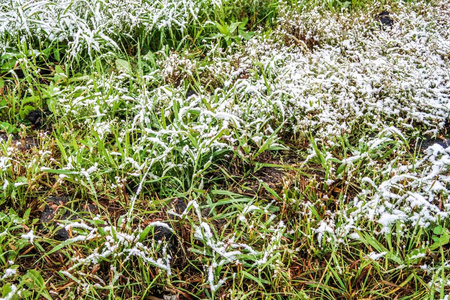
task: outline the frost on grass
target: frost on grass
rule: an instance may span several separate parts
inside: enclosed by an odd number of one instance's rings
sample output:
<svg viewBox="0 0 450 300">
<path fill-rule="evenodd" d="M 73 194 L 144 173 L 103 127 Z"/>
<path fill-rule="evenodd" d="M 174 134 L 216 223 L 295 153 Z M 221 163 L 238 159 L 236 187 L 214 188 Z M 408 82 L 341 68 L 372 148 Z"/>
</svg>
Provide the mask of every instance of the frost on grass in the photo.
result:
<svg viewBox="0 0 450 300">
<path fill-rule="evenodd" d="M 102 170 L 114 166 L 114 169 L 123 170 L 131 177 L 139 177 L 147 173 L 149 179 L 154 180 L 164 177 L 180 178 L 179 174 L 189 174 L 196 184 L 200 184 L 203 172 L 210 170 L 213 163 L 232 151 L 242 137 L 248 141 L 255 140 L 262 145 L 269 139 L 260 132 L 262 124 L 244 124 L 243 120 L 227 109 L 231 104 L 229 97 L 223 90 L 218 90 L 212 95 L 205 94 L 193 96 L 187 102 L 181 89 L 164 85 L 149 91 L 145 89 L 145 83 L 133 78 L 118 76 L 112 76 L 108 78 L 91 78 L 82 86 L 75 88 L 65 88 L 55 94 L 58 100 L 56 108 L 58 114 L 70 119 L 84 120 L 75 125 L 84 128 L 88 128 L 102 140 L 118 131 L 122 132 L 116 141 L 105 144 L 110 159 L 93 165 L 70 155 L 58 164 L 58 168 L 73 171 L 68 176 L 85 181 L 89 178 L 93 178 Z M 128 91 L 127 86 L 131 82 L 143 86 L 135 91 Z M 92 152 L 93 148 L 82 147 L 79 152 Z M 121 148 L 118 144 L 130 143 L 130 148 Z M 99 175 L 98 180 L 104 180 Z"/>
<path fill-rule="evenodd" d="M 23 43 L 34 43 L 42 47 L 43 43 L 60 43 L 68 45 L 68 53 L 71 58 L 75 58 L 82 52 L 87 51 L 90 57 L 95 53 L 102 53 L 120 50 L 121 44 L 124 40 L 137 38 L 136 33 L 143 32 L 151 36 L 158 32 L 172 32 L 183 33 L 187 31 L 187 27 L 194 23 L 200 25 L 202 16 L 211 10 L 221 8 L 222 3 L 208 0 L 197 1 L 189 0 L 184 1 L 168 0 L 149 1 L 145 0 L 114 0 L 110 1 L 100 0 L 89 1 L 83 0 L 32 1 L 28 0 L 13 0 L 11 1 L 3 1 L 0 5 L 0 51 L 17 50 L 15 45 L 18 39 Z"/>
<path fill-rule="evenodd" d="M 369 142 L 369 147 L 354 156 L 354 163 L 360 162 L 370 166 L 375 173 L 375 177 L 363 177 L 352 179 L 361 182 L 362 190 L 352 199 L 348 199 L 348 204 L 335 212 L 327 212 L 327 218 L 323 219 L 315 230 L 319 244 L 324 243 L 341 243 L 346 241 L 348 237 L 355 239 L 360 239 L 368 225 L 375 228 L 374 234 L 397 234 L 393 226 L 400 226 L 403 235 L 411 234 L 415 228 L 427 228 L 448 221 L 450 214 L 450 194 L 448 188 L 450 181 L 450 148 L 445 148 L 438 144 L 434 145 L 427 149 L 423 157 L 411 165 L 403 163 L 401 158 L 411 154 L 406 143 L 390 132 L 385 132 Z M 378 161 L 375 149 L 380 153 L 390 149 L 380 147 L 380 141 L 386 145 L 397 145 L 398 150 L 393 158 L 383 162 Z M 354 172 L 359 170 L 354 168 Z"/>
<path fill-rule="evenodd" d="M 91 1 L 75 0 L 43 1 L 23 1 L 15 0 L 3 2 L 0 6 L 0 17 L 3 21 L 0 28 L 0 35 L 2 41 L 0 49 L 11 47 L 7 41 L 15 42 L 19 36 L 23 42 L 27 41 L 69 42 L 70 54 L 75 58 L 80 51 L 88 50 L 89 54 L 94 51 L 99 52 L 106 49 L 119 49 L 118 43 L 123 35 L 132 35 L 134 30 L 141 29 L 147 31 L 169 29 L 184 31 L 189 20 L 195 19 L 203 3 L 194 1 L 174 1 L 170 0 L 156 1 L 105 1 L 101 0 Z"/>
<path fill-rule="evenodd" d="M 203 190 L 205 176 L 225 155 L 233 152 L 245 159 L 276 144 L 280 132 L 285 137 L 292 133 L 304 138 L 311 133 L 324 146 L 323 155 L 329 177 L 323 180 L 328 186 L 342 179 L 345 172 L 363 189 L 354 197 L 345 200 L 346 208 L 333 212 L 328 211 L 313 231 L 320 245 L 345 242 L 348 237 L 360 239 L 365 230 L 374 228 L 376 235 L 388 235 L 396 224 L 406 232 L 417 226 L 426 228 L 449 219 L 450 150 L 438 145 L 432 146 L 411 165 L 406 137 L 424 134 L 435 135 L 448 123 L 450 105 L 449 54 L 450 5 L 443 3 L 437 10 L 423 2 L 398 8 L 393 28 L 382 30 L 369 14 L 355 18 L 312 11 L 299 15 L 284 8 L 280 10 L 280 26 L 274 36 L 284 38 L 285 44 L 257 37 L 231 53 L 214 49 L 207 56 L 211 59 L 203 64 L 183 58 L 183 54 L 170 54 L 157 65 L 162 68 L 140 76 L 124 72 L 107 76 L 94 75 L 79 78 L 83 84 L 54 87 L 55 113 L 76 129 L 92 134 L 94 143 L 83 143 L 72 153 L 49 162 L 39 170 L 57 169 L 64 172 L 57 182 L 62 185 L 66 179 L 86 187 L 94 194 L 99 186 L 118 187 L 131 178 L 138 178 L 140 185 L 131 202 L 128 217 L 133 217 L 135 203 L 145 182 L 159 182 L 180 192 Z M 132 34 L 134 29 L 185 30 L 204 5 L 219 6 L 225 1 L 112 1 L 74 1 L 11 1 L 0 4 L 0 18 L 6 21 L 0 25 L 0 50 L 10 49 L 7 42 L 34 37 L 41 41 L 69 41 L 69 54 L 116 51 L 119 38 Z M 236 214 L 241 229 L 255 230 L 259 241 L 249 244 L 247 230 L 236 230 L 227 235 L 221 233 L 200 213 L 198 203 L 193 200 L 182 214 L 170 212 L 189 221 L 196 242 L 189 251 L 203 264 L 207 283 L 213 293 L 227 284 L 226 266 L 241 265 L 259 271 L 268 268 L 277 272 L 285 225 L 273 215 L 258 219 L 266 210 L 250 204 Z M 70 269 L 61 273 L 83 284 L 85 271 L 103 261 L 118 260 L 120 265 L 132 263 L 135 258 L 170 275 L 171 258 L 164 245 L 146 244 L 141 239 L 142 230 L 130 233 L 109 224 L 74 223 L 64 225 L 75 234 L 65 244 L 76 243 L 90 250 L 73 257 Z M 363 147 L 351 149 L 342 160 L 332 153 L 338 136 L 352 135 Z M 197 93 L 187 99 L 182 82 L 196 72 L 211 74 Z M 111 266 L 113 275 L 109 283 L 97 276 L 95 280 L 102 288 L 115 283 L 120 276 L 116 266 Z M 358 176 L 358 163 L 371 168 L 370 176 Z M 0 161 L 1 173 L 10 167 L 11 159 L 2 157 Z M 384 259 L 385 252 L 377 250 L 367 256 L 374 260 Z M 83 158 L 99 152 L 102 160 L 92 161 Z M 345 166 L 344 173 L 336 174 L 335 161 Z M 409 255 L 411 260 L 423 257 L 423 252 Z M 33 231 L 21 237 L 33 242 Z M 318 153 L 313 150 L 307 160 L 317 158 Z M 192 206 L 197 214 L 197 220 L 190 213 Z M 373 137 L 364 137 L 366 132 L 374 133 Z M 315 204 L 304 202 L 308 209 Z M 383 156 L 392 150 L 393 155 Z"/>
<path fill-rule="evenodd" d="M 413 11 L 418 7 L 405 7 L 397 14 L 398 21 L 391 30 L 383 30 L 367 21 L 371 16 L 363 16 L 362 21 L 356 18 L 346 31 L 340 32 L 338 41 L 334 30 L 342 27 L 341 18 L 345 20 L 349 17 L 331 15 L 326 18 L 328 24 L 325 28 L 320 26 L 323 16 L 313 13 L 302 14 L 299 26 L 318 27 L 308 33 L 322 42 L 321 46 L 306 52 L 300 47 L 283 47 L 270 41 L 251 40 L 247 48 L 248 54 L 264 66 L 260 71 L 261 77 L 238 80 L 235 87 L 241 97 L 245 97 L 246 101 L 234 106 L 238 115 L 245 120 L 253 120 L 271 115 L 281 121 L 286 120 L 289 127 L 298 133 L 314 130 L 316 137 L 329 140 L 328 137 L 350 134 L 356 135 L 367 130 L 377 131 L 393 124 L 403 131 L 413 133 L 420 130 L 430 134 L 436 134 L 445 124 L 450 106 L 450 81 L 448 77 L 449 61 L 448 4 L 437 10 L 427 7 L 420 15 Z M 331 35 L 328 39 L 321 35 Z"/>
<path fill-rule="evenodd" d="M 108 225 L 102 221 L 98 220 L 89 225 L 84 222 L 75 222 L 64 225 L 66 229 L 72 229 L 74 237 L 65 241 L 65 245 L 69 245 L 75 242 L 79 243 L 83 243 L 88 247 L 93 247 L 92 251 L 86 255 L 74 254 L 69 267 L 63 275 L 67 276 L 80 283 L 83 281 L 87 288 L 91 283 L 84 282 L 83 275 L 86 269 L 110 260 L 120 261 L 121 266 L 133 263 L 134 259 L 138 259 L 146 265 L 165 271 L 169 277 L 171 273 L 170 262 L 171 258 L 167 251 L 167 246 L 145 238 L 149 232 L 139 228 L 131 233 L 122 232 L 118 227 Z M 101 286 L 113 285 L 120 275 L 113 265 L 112 266 L 114 275 L 110 283 L 106 283 L 102 278 L 94 278 L 94 281 Z M 147 226 L 153 227 L 160 224 L 160 222 L 155 222 Z"/>
<path fill-rule="evenodd" d="M 281 262 L 276 260 L 280 257 L 281 241 L 286 228 L 283 222 L 281 222 L 275 226 L 270 226 L 269 230 L 266 226 L 271 223 L 274 218 L 270 218 L 267 224 L 259 224 L 258 228 L 261 232 L 270 231 L 270 240 L 263 245 L 263 249 L 257 251 L 250 246 L 244 243 L 234 242 L 239 238 L 234 235 L 222 241 L 218 240 L 210 225 L 205 222 L 201 222 L 199 226 L 194 225 L 194 237 L 204 243 L 204 254 L 210 262 L 206 265 L 210 289 L 213 293 L 226 283 L 226 278 L 220 278 L 221 273 L 214 273 L 219 266 L 221 268 L 228 265 L 242 265 L 240 264 L 250 265 L 254 268 L 261 270 L 265 269 L 270 270 L 277 274 L 278 269 L 276 263 L 282 266 Z M 216 280 L 217 276 L 221 279 Z"/>
<path fill-rule="evenodd" d="M 447 187 L 450 182 L 448 171 L 450 167 L 450 148 L 444 149 L 441 145 L 436 144 L 427 150 L 427 155 L 413 166 L 393 168 L 389 166 L 382 171 L 385 175 L 388 171 L 391 175 L 379 184 L 375 184 L 367 179 L 369 184 L 373 183 L 374 192 L 368 192 L 369 188 L 358 197 L 353 205 L 358 209 L 351 213 L 350 219 L 361 219 L 365 217 L 371 220 L 376 220 L 382 227 L 380 232 L 389 232 L 392 225 L 398 222 L 407 224 L 411 228 L 418 226 L 425 228 L 448 219 L 450 211 L 450 196 Z"/>
<path fill-rule="evenodd" d="M 395 17 L 396 21 L 392 29 L 383 29 L 368 15 L 353 19 L 351 24 L 342 24 L 349 21 L 349 17 L 332 15 L 327 16 L 326 26 L 320 26 L 323 16 L 315 11 L 303 14 L 288 22 L 298 22 L 298 30 L 304 30 L 306 35 L 319 44 L 310 51 L 300 47 L 284 47 L 269 40 L 263 41 L 256 39 L 249 42 L 246 50 L 249 56 L 263 65 L 258 70 L 258 76 L 237 80 L 234 86 L 237 96 L 244 100 L 234 104 L 230 111 L 246 122 L 255 122 L 270 119 L 286 123 L 284 130 L 290 129 L 300 135 L 313 132 L 314 138 L 327 147 L 337 146 L 335 137 L 346 135 L 363 138 L 365 132 L 375 132 L 376 136 L 365 140 L 368 148 L 344 159 L 342 163 L 350 167 L 358 161 L 363 161 L 380 173 L 373 178 L 359 178 L 364 190 L 354 199 L 350 199 L 348 212 L 337 212 L 331 217 L 322 221 L 316 230 L 319 240 L 331 234 L 334 241 L 351 234 L 365 222 L 370 221 L 380 225 L 379 233 L 389 233 L 392 225 L 399 222 L 410 228 L 417 226 L 426 227 L 448 218 L 449 205 L 448 150 L 436 145 L 427 150 L 426 156 L 412 165 L 402 165 L 400 158 L 407 157 L 407 142 L 405 136 L 436 135 L 443 129 L 449 119 L 450 97 L 449 58 L 450 48 L 449 21 L 450 5 L 441 2 L 439 9 L 422 3 L 401 7 Z M 379 161 L 377 152 L 389 150 L 388 143 L 401 145 L 396 158 Z M 330 165 L 331 158 L 340 161 L 329 154 L 325 156 L 325 164 Z M 328 184 L 339 178 L 326 178 Z M 279 35 L 286 35 L 285 29 L 281 29 Z M 335 218 L 339 219 L 339 225 L 335 225 Z M 335 172 L 332 165 L 328 171 Z M 317 154 L 313 150 L 311 158 Z"/>
</svg>

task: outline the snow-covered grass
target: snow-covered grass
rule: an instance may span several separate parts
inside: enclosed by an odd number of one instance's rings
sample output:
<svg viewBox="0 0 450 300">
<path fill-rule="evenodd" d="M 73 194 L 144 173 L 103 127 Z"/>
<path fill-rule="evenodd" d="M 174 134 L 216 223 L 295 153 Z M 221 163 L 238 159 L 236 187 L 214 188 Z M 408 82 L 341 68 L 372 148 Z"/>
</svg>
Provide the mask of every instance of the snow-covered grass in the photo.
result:
<svg viewBox="0 0 450 300">
<path fill-rule="evenodd" d="M 0 183 L 0 299 L 36 298 L 144 298 L 153 297 L 301 299 L 318 298 L 443 298 L 450 293 L 450 214 L 450 32 L 450 5 L 446 1 L 390 2 L 353 1 L 353 9 L 349 1 L 266 1 L 250 0 L 80 1 L 11 1 L 0 4 Z M 393 26 L 381 26 L 378 14 L 388 10 Z"/>
</svg>

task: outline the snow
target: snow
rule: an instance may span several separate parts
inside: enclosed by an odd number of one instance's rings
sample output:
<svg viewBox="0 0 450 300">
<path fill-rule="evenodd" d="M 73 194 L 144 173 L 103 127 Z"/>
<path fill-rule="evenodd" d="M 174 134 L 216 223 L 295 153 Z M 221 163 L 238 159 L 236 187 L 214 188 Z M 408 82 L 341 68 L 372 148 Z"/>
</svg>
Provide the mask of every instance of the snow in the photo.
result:
<svg viewBox="0 0 450 300">
<path fill-rule="evenodd" d="M 371 252 L 371 253 L 367 255 L 367 257 L 373 260 L 377 260 L 383 257 L 387 254 L 387 252 L 377 253 L 375 252 Z"/>
<path fill-rule="evenodd" d="M 33 230 L 30 230 L 27 234 L 21 235 L 21 238 L 28 240 L 30 243 L 34 243 L 33 242 L 35 238 L 35 236 Z"/>
<path fill-rule="evenodd" d="M 174 232 L 174 230 L 167 224 L 163 222 L 157 221 L 153 222 L 152 222 L 147 226 L 156 226 L 163 227 L 167 229 L 172 232 Z"/>
<path fill-rule="evenodd" d="M 4 272 L 4 276 L 3 274 L 2 279 L 5 279 L 16 274 L 17 272 L 17 270 L 15 269 L 6 269 Z"/>
<path fill-rule="evenodd" d="M 5 171 L 12 165 L 8 163 L 11 159 L 12 158 L 6 157 L 1 156 L 0 159 L 0 169 L 1 171 Z"/>
<path fill-rule="evenodd" d="M 225 282 L 226 281 L 222 279 L 217 282 L 217 284 L 214 284 L 214 278 L 215 278 L 214 274 L 214 270 L 217 266 L 216 262 L 215 264 L 214 262 L 212 265 L 208 267 L 208 281 L 210 285 L 211 292 L 213 292 L 213 293 L 221 287 Z"/>
<path fill-rule="evenodd" d="M 85 78 L 87 83 L 78 87 L 61 87 L 54 95 L 58 100 L 57 112 L 77 120 L 84 120 L 83 126 L 93 129 L 102 139 L 120 122 L 112 116 L 112 107 L 125 103 L 133 114 L 130 126 L 125 128 L 123 134 L 142 133 L 128 149 L 109 152 L 118 174 L 137 177 L 139 185 L 130 202 L 125 229 L 106 224 L 100 228 L 80 221 L 66 224 L 65 229 L 76 229 L 70 242 L 85 242 L 98 237 L 106 241 L 87 256 L 74 259 L 71 276 L 80 275 L 82 266 L 95 264 L 102 260 L 119 257 L 126 261 L 136 257 L 171 274 L 171 258 L 163 244 L 163 255 L 154 252 L 152 248 L 139 242 L 139 230 L 130 233 L 136 203 L 148 181 L 164 179 L 169 184 L 178 184 L 180 175 L 193 174 L 189 192 L 203 186 L 202 174 L 213 170 L 217 153 L 235 152 L 251 158 L 268 139 L 267 135 L 274 134 L 271 146 L 276 146 L 278 138 L 288 133 L 300 136 L 313 132 L 315 141 L 320 145 L 328 177 L 322 181 L 329 185 L 342 181 L 346 174 L 336 175 L 336 164 L 342 164 L 354 184 L 362 187 L 356 196 L 345 199 L 348 208 L 335 212 L 327 211 L 312 231 L 319 246 L 346 242 L 348 238 L 361 240 L 360 232 L 369 225 L 376 235 L 395 234 L 392 229 L 398 225 L 407 233 L 417 227 L 426 228 L 449 219 L 450 149 L 436 143 L 414 159 L 414 166 L 401 159 L 409 156 L 409 138 L 425 134 L 436 136 L 449 120 L 450 96 L 450 67 L 449 4 L 443 2 L 438 9 L 425 3 L 400 4 L 393 28 L 382 30 L 367 11 L 358 18 L 315 10 L 301 14 L 280 4 L 279 25 L 270 37 L 257 36 L 232 51 L 212 49 L 205 67 L 188 58 L 189 53 L 168 52 L 158 63 L 157 69 L 142 77 L 149 86 L 161 78 L 165 85 L 149 89 L 129 74 L 113 74 L 100 78 Z M 137 29 L 185 31 L 189 23 L 210 7 L 226 5 L 226 1 L 213 0 L 109 1 L 107 6 L 102 0 L 85 1 L 73 0 L 70 6 L 64 0 L 44 1 L 11 0 L 0 4 L 0 51 L 14 50 L 7 40 L 27 40 L 36 37 L 41 41 L 68 41 L 68 56 L 73 59 L 83 52 L 94 58 L 96 54 L 117 50 L 121 35 L 132 35 Z M 272 212 L 263 225 L 254 224 L 254 214 L 269 213 L 269 209 L 247 204 L 236 217 L 246 226 L 260 232 L 264 242 L 260 249 L 255 249 L 232 235 L 222 237 L 202 214 L 199 203 L 191 198 L 187 208 L 180 214 L 170 210 L 169 214 L 185 218 L 192 224 L 194 236 L 208 260 L 205 270 L 211 291 L 216 292 L 225 282 L 216 269 L 226 264 L 243 262 L 260 268 L 277 255 L 286 227 Z M 60 168 L 74 171 L 58 177 L 89 185 L 93 177 L 103 178 L 102 165 L 83 165 L 74 154 Z M 184 87 L 172 87 L 198 72 L 211 80 L 227 78 L 226 83 L 213 91 L 201 90 L 186 102 Z M 334 154 L 341 135 L 351 135 L 359 139 L 360 148 L 355 147 L 343 157 Z M 0 169 L 3 191 L 10 186 L 6 175 L 13 164 L 10 157 L 0 156 Z M 153 116 L 169 119 L 162 129 L 153 129 Z M 314 149 L 309 149 L 309 154 L 301 167 L 318 158 Z M 358 165 L 368 166 L 373 174 L 359 176 Z M 32 230 L 20 237 L 33 243 L 35 236 Z M 367 257 L 374 260 L 382 258 L 386 253 L 371 252 Z M 300 206 L 310 213 L 312 204 L 307 198 Z M 162 226 L 173 231 L 165 222 L 152 222 L 149 226 Z M 130 84 L 138 86 L 136 94 L 127 90 Z M 305 37 L 305 41 L 294 41 L 297 33 Z M 54 166 L 42 166 L 40 170 L 52 170 Z M 294 44 L 279 43 L 287 38 Z M 117 187 L 120 181 L 116 179 L 111 186 Z M 318 45 L 309 49 L 308 41 Z M 375 135 L 363 136 L 368 131 Z M 393 155 L 383 156 L 391 150 Z"/>
<path fill-rule="evenodd" d="M 17 293 L 18 295 L 18 289 L 16 285 L 11 285 L 10 287 L 11 291 L 3 298 L 0 298 L 0 300 L 9 300 L 13 299 L 13 298 Z"/>
</svg>

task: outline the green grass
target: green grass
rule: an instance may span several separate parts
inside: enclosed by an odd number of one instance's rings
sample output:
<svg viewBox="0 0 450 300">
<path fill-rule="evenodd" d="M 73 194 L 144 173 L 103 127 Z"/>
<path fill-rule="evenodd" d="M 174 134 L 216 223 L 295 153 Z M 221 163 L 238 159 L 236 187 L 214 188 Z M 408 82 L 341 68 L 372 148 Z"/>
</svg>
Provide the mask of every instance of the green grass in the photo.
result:
<svg viewBox="0 0 450 300">
<path fill-rule="evenodd" d="M 445 1 L 256 1 L 118 1 L 115 5 L 99 0 L 94 4 L 73 0 L 68 8 L 59 1 L 20 5 L 14 1 L 0 5 L 0 19 L 5 29 L 0 32 L 0 299 L 160 299 L 170 295 L 185 299 L 440 299 L 449 294 L 449 181 L 450 161 L 448 147 L 418 147 L 422 144 L 450 139 L 447 33 L 449 6 Z M 394 22 L 393 28 L 381 27 L 378 13 L 388 9 Z"/>
</svg>

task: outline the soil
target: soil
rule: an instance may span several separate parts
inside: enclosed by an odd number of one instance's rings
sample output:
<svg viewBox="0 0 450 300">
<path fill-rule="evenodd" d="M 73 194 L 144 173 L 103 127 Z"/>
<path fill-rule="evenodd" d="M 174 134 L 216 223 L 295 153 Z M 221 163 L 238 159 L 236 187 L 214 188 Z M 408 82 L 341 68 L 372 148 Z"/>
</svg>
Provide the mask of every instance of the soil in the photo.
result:
<svg viewBox="0 0 450 300">
<path fill-rule="evenodd" d="M 187 206 L 184 200 L 179 198 L 177 198 L 172 201 L 171 206 L 177 214 L 181 214 L 186 210 Z"/>
<path fill-rule="evenodd" d="M 98 213 L 98 207 L 92 203 L 87 203 L 83 205 L 75 207 L 75 210 L 80 211 L 73 214 L 69 208 L 70 201 L 68 196 L 50 196 L 47 200 L 43 211 L 40 216 L 40 223 L 39 229 L 44 233 L 48 233 L 47 227 L 48 228 L 52 226 L 58 227 L 58 221 L 71 219 L 72 220 L 76 219 L 79 214 L 87 213 L 94 214 Z M 54 233 L 52 237 L 56 240 L 64 241 L 70 238 L 70 235 L 65 228 L 61 228 Z"/>
<path fill-rule="evenodd" d="M 44 126 L 48 118 L 51 114 L 51 112 L 50 111 L 46 109 L 46 110 L 35 109 L 35 110 L 30 111 L 26 117 L 24 118 L 27 120 L 34 126 L 40 128 Z"/>
<path fill-rule="evenodd" d="M 154 239 L 157 241 L 171 241 L 174 235 L 169 229 L 163 226 L 155 226 L 154 231 Z"/>
<path fill-rule="evenodd" d="M 39 139 L 36 137 L 30 136 L 22 137 L 16 134 L 8 134 L 0 132 L 0 141 L 8 141 L 10 135 L 12 135 L 11 146 L 12 147 L 17 149 L 18 150 L 22 151 L 26 151 L 39 146 Z"/>
</svg>

